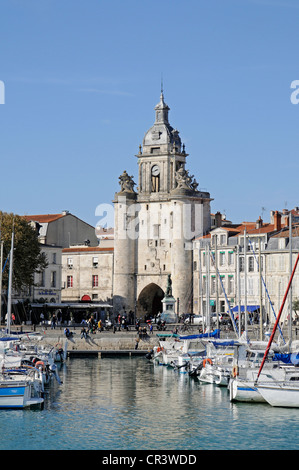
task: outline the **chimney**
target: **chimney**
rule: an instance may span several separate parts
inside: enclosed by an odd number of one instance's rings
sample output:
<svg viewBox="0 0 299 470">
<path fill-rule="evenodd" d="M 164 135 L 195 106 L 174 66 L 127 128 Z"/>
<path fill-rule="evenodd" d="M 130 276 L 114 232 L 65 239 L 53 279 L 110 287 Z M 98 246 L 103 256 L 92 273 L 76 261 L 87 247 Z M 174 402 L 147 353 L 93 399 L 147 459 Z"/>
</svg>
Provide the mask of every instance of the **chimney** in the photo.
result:
<svg viewBox="0 0 299 470">
<path fill-rule="evenodd" d="M 220 212 L 218 211 L 215 215 L 215 224 L 216 228 L 221 227 L 222 223 L 222 217 Z"/>
<path fill-rule="evenodd" d="M 275 211 L 274 216 L 274 230 L 276 231 L 280 231 L 281 229 L 281 214 L 277 211 Z"/>
<path fill-rule="evenodd" d="M 263 225 L 263 221 L 260 215 L 259 218 L 256 222 L 256 229 L 258 229 L 262 227 Z"/>
</svg>

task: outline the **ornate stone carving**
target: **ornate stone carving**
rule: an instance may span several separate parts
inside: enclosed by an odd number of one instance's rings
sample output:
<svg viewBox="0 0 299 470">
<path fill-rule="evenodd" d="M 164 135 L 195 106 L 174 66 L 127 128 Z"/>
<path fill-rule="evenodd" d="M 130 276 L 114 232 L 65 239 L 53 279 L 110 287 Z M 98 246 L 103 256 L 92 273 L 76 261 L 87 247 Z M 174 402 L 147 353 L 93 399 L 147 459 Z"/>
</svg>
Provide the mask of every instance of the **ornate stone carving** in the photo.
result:
<svg viewBox="0 0 299 470">
<path fill-rule="evenodd" d="M 189 172 L 182 167 L 176 172 L 175 177 L 175 179 L 177 183 L 177 187 L 175 189 L 181 190 L 186 190 L 198 192 L 197 188 L 198 184 L 196 180 L 193 175 L 189 175 Z"/>
<path fill-rule="evenodd" d="M 119 183 L 121 187 L 120 193 L 121 192 L 126 192 L 135 193 L 134 189 L 135 183 L 133 180 L 133 176 L 129 176 L 127 172 L 126 173 L 126 169 L 119 178 Z"/>
</svg>

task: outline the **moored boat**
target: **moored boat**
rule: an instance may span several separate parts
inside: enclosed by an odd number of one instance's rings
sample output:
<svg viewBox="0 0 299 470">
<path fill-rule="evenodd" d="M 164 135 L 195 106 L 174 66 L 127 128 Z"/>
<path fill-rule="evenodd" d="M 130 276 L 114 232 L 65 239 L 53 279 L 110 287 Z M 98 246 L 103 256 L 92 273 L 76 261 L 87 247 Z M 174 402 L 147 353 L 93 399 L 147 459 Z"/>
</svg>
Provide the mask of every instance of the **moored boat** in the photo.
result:
<svg viewBox="0 0 299 470">
<path fill-rule="evenodd" d="M 273 383 L 260 383 L 256 386 L 260 394 L 267 403 L 274 407 L 282 407 L 299 408 L 299 387 L 298 382 L 296 383 L 292 381 L 284 382 L 279 382 L 277 381 Z"/>
<path fill-rule="evenodd" d="M 11 408 L 26 408 L 32 406 L 41 406 L 44 402 L 41 372 L 37 369 L 33 368 L 24 368 L 20 369 L 3 369 L 0 375 L 0 409 Z"/>
</svg>

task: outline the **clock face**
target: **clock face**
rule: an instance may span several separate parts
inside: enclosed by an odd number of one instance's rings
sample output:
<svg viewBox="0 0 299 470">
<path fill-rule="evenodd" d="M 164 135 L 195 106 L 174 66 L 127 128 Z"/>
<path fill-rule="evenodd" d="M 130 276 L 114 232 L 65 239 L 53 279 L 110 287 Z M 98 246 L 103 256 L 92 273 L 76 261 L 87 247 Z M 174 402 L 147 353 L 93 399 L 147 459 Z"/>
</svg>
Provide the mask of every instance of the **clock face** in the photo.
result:
<svg viewBox="0 0 299 470">
<path fill-rule="evenodd" d="M 152 175 L 156 176 L 159 175 L 160 171 L 158 165 L 154 165 L 152 168 Z"/>
</svg>

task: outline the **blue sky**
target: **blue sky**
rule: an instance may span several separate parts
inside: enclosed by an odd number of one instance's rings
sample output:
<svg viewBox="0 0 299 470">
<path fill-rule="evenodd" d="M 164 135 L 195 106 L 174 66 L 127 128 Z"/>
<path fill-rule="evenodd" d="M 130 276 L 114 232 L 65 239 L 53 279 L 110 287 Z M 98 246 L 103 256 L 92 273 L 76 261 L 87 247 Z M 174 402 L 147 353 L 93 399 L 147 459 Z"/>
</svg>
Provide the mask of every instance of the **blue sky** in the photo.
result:
<svg viewBox="0 0 299 470">
<path fill-rule="evenodd" d="M 291 82 L 299 79 L 298 42 L 299 0 L 25 0 L 0 0 L 0 80 L 5 84 L 5 104 L 0 105 L 0 144 L 1 166 L 0 209 L 20 214 L 58 213 L 65 209 L 94 226 L 97 222 L 96 207 L 101 204 L 110 204 L 119 187 L 118 178 L 125 168 L 137 180 L 137 152 L 145 133 L 154 123 L 154 106 L 159 102 L 161 75 L 163 75 L 165 100 L 170 108 L 170 124 L 177 128 L 189 154 L 186 166 L 199 182 L 199 188 L 209 191 L 213 200 L 212 211 L 225 211 L 227 218 L 235 222 L 256 220 L 261 214 L 267 222 L 270 211 L 299 206 L 298 190 L 299 106 L 291 103 Z"/>
</svg>

